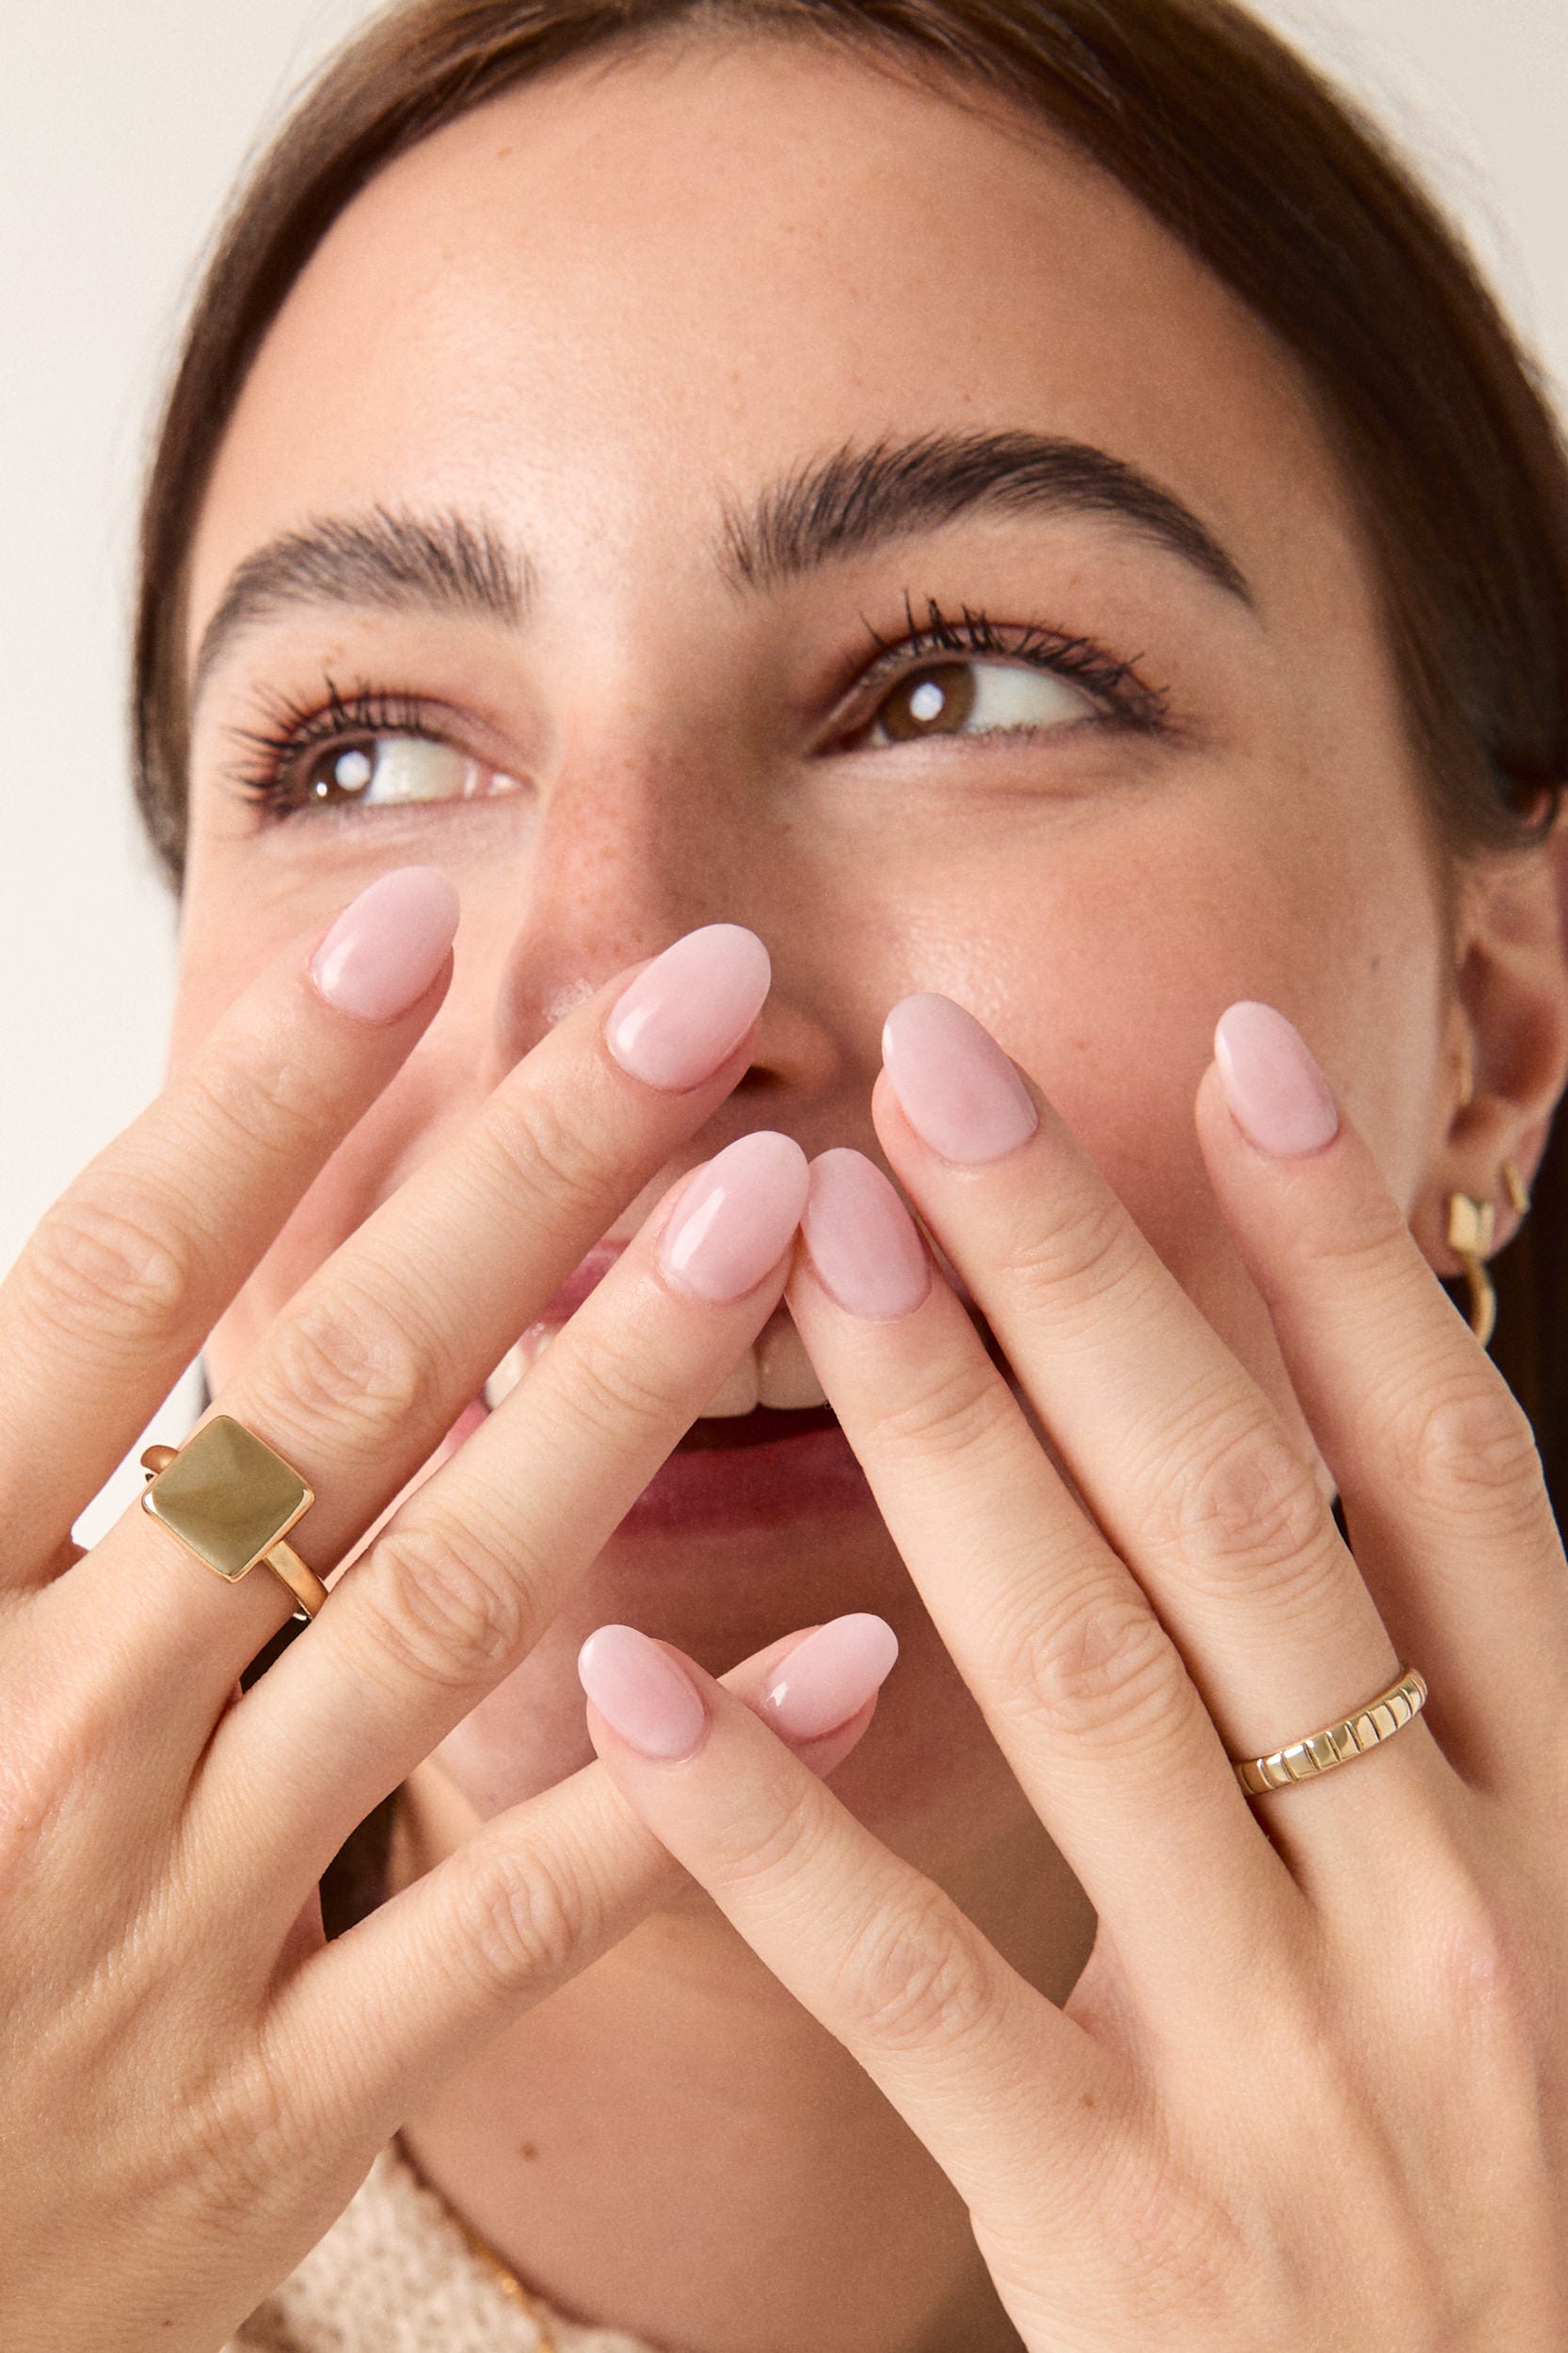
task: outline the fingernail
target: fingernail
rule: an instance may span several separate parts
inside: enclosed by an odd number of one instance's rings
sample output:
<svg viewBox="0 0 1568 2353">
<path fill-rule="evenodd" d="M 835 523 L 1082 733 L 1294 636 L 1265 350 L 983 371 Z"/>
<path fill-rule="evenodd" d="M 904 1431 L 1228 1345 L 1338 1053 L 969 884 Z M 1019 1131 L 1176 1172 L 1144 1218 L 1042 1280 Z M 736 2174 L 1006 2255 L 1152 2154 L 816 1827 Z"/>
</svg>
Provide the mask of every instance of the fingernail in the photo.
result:
<svg viewBox="0 0 1568 2353">
<path fill-rule="evenodd" d="M 850 1721 L 881 1688 L 897 1659 L 899 1647 L 893 1629 L 878 1616 L 856 1612 L 838 1618 L 805 1637 L 779 1667 L 762 1703 L 767 1720 L 792 1741 L 822 1737 Z"/>
<path fill-rule="evenodd" d="M 909 1215 L 888 1179 L 860 1153 L 840 1146 L 824 1153 L 812 1162 L 802 1227 L 814 1272 L 832 1298 L 852 1315 L 889 1321 L 911 1312 L 924 1301 L 930 1289 L 930 1257 Z"/>
<path fill-rule="evenodd" d="M 365 1022 L 388 1023 L 409 1010 L 432 985 L 452 946 L 461 908 L 457 893 L 444 874 L 428 867 L 409 866 L 386 873 L 367 887 L 339 916 L 312 955 L 310 971 L 318 993 L 333 1008 Z"/>
<path fill-rule="evenodd" d="M 684 1092 L 707 1080 L 734 1052 L 759 1016 L 770 987 L 771 968 L 767 950 L 753 932 L 734 924 L 713 924 L 690 933 L 661 954 L 626 989 L 608 1016 L 605 1033 L 611 1054 L 629 1074 L 662 1091 Z"/>
<path fill-rule="evenodd" d="M 741 1299 L 756 1288 L 783 1257 L 797 1228 L 806 1201 L 808 1178 L 805 1153 L 792 1139 L 772 1131 L 757 1131 L 740 1138 L 695 1173 L 671 1215 L 660 1249 L 665 1272 L 680 1289 L 713 1305 Z"/>
<path fill-rule="evenodd" d="M 586 1698 L 625 1742 L 646 1757 L 667 1762 L 690 1755 L 702 1741 L 708 1723 L 706 1705 L 694 1685 L 658 1643 L 632 1626 L 613 1624 L 598 1629 L 583 1645 L 577 1661 L 580 1680 Z"/>
<path fill-rule="evenodd" d="M 1273 1007 L 1258 1001 L 1244 1000 L 1232 1005 L 1222 1016 L 1215 1031 L 1214 1050 L 1228 1105 L 1238 1124 L 1256 1148 L 1275 1157 L 1302 1156 L 1323 1148 L 1338 1132 L 1339 1117 L 1335 1099 L 1317 1064 L 1294 1026 Z"/>
<path fill-rule="evenodd" d="M 1039 1125 L 1034 1103 L 1018 1072 L 978 1020 L 952 1000 L 935 994 L 918 994 L 902 1000 L 888 1016 L 882 1039 L 885 1065 L 904 1113 L 921 1139 L 944 1160 L 958 1164 L 979 1164 L 1000 1159 L 1026 1142 Z"/>
</svg>

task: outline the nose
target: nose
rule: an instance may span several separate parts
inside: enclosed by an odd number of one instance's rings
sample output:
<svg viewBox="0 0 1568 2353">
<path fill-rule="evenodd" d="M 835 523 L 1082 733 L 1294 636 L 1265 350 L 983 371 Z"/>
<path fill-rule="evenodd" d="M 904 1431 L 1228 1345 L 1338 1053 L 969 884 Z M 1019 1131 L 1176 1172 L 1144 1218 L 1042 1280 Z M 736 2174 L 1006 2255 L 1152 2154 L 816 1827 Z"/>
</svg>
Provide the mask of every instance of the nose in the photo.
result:
<svg viewBox="0 0 1568 2353">
<path fill-rule="evenodd" d="M 606 759 L 602 748 L 597 760 L 558 776 L 542 802 L 512 905 L 501 917 L 491 1046 L 498 1078 L 573 1006 L 629 966 L 656 954 L 688 931 L 714 921 L 744 923 L 761 936 L 773 961 L 773 985 L 760 1020 L 751 1066 L 717 1121 L 734 1132 L 761 1124 L 790 1126 L 843 1081 L 847 1048 L 834 1017 L 830 963 L 824 970 L 783 825 L 765 796 L 714 761 L 643 751 Z"/>
</svg>

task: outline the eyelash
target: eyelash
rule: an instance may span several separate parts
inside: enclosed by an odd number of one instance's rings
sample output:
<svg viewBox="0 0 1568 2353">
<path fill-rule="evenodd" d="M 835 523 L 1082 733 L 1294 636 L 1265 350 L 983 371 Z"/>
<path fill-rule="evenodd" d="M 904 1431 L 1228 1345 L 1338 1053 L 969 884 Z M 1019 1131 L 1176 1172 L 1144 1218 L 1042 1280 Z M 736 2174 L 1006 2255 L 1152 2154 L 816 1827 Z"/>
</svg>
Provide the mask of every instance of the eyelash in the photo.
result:
<svg viewBox="0 0 1568 2353">
<path fill-rule="evenodd" d="M 1141 679 L 1136 662 L 1115 658 L 1091 640 L 1034 625 L 997 624 L 984 612 L 965 605 L 954 621 L 929 597 L 924 624 L 916 622 L 911 598 L 904 593 L 905 635 L 895 641 L 885 640 L 869 622 L 863 623 L 876 649 L 876 659 L 856 682 L 853 700 L 872 716 L 882 695 L 902 676 L 938 657 L 995 657 L 1048 672 L 1076 685 L 1102 707 L 1102 723 L 1143 733 L 1160 732 L 1165 723 L 1168 696 Z"/>
<path fill-rule="evenodd" d="M 448 730 L 438 719 L 436 708 L 412 696 L 361 688 L 345 698 L 328 678 L 326 705 L 311 707 L 280 696 L 272 706 L 263 728 L 234 728 L 232 738 L 241 750 L 232 779 L 245 796 L 282 814 L 298 806 L 288 798 L 288 771 L 309 762 L 311 756 L 343 738 L 375 736 L 450 741 Z"/>
<path fill-rule="evenodd" d="M 924 622 L 916 622 L 912 600 L 904 595 L 905 636 L 885 640 L 868 621 L 864 624 L 876 653 L 851 690 L 863 725 L 870 724 L 882 696 L 902 677 L 938 657 L 990 658 L 1019 664 L 1064 678 L 1102 707 L 1100 723 L 1144 734 L 1159 733 L 1165 724 L 1167 696 L 1140 678 L 1135 662 L 1117 659 L 1090 640 L 1033 625 L 997 624 L 984 612 L 965 605 L 954 619 L 928 597 Z M 290 775 L 325 747 L 344 738 L 382 736 L 451 742 L 450 714 L 414 696 L 362 687 L 344 696 L 328 678 L 326 705 L 306 706 L 280 696 L 261 728 L 232 730 L 239 756 L 231 776 L 241 794 L 276 815 L 291 814 L 301 806 L 290 793 Z"/>
</svg>

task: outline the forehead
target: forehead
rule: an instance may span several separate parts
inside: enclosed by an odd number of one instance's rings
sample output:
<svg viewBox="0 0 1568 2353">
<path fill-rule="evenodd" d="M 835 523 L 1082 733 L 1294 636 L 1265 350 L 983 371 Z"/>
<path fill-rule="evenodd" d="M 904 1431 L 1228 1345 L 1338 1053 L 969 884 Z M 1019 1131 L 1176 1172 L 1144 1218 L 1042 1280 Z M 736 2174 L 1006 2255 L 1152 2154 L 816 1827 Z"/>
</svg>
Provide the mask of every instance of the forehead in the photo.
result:
<svg viewBox="0 0 1568 2353">
<path fill-rule="evenodd" d="M 389 502 L 499 510 L 542 556 L 615 566 L 643 539 L 710 547 L 716 500 L 854 439 L 1016 427 L 1086 440 L 1139 466 L 1195 507 L 1267 590 L 1287 558 L 1310 575 L 1326 541 L 1340 571 L 1352 538 L 1333 465 L 1288 358 L 1250 313 L 1112 180 L 1049 132 L 933 91 L 818 43 L 727 39 L 607 54 L 514 92 L 438 134 L 389 168 L 341 216 L 302 275 L 263 347 L 221 451 L 194 553 L 192 631 L 216 605 L 230 569 L 260 542 L 312 517 Z"/>
</svg>

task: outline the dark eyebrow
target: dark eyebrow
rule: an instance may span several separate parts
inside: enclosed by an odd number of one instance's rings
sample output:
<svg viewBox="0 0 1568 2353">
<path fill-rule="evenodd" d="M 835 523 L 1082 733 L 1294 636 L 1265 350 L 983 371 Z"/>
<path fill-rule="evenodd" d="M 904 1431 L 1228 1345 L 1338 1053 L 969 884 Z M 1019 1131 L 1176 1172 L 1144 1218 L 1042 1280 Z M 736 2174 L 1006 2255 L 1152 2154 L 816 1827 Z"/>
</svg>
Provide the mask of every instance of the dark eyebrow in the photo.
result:
<svg viewBox="0 0 1568 2353">
<path fill-rule="evenodd" d="M 282 535 L 247 557 L 234 571 L 202 637 L 193 675 L 192 702 L 220 657 L 243 632 L 292 606 L 349 605 L 388 612 L 431 611 L 485 616 L 515 628 L 525 618 L 534 587 L 529 566 L 490 525 L 450 513 L 422 516 L 376 506 L 361 515 L 327 519 Z"/>
<path fill-rule="evenodd" d="M 1128 464 L 1096 447 L 1068 440 L 1009 431 L 961 435 L 934 434 L 900 442 L 886 438 L 859 450 L 850 445 L 802 466 L 745 505 L 726 498 L 721 567 L 736 586 L 767 588 L 889 539 L 944 524 L 978 508 L 1080 514 L 1112 519 L 1182 558 L 1228 593 L 1251 606 L 1251 590 L 1240 567 L 1189 506 Z"/>
</svg>

